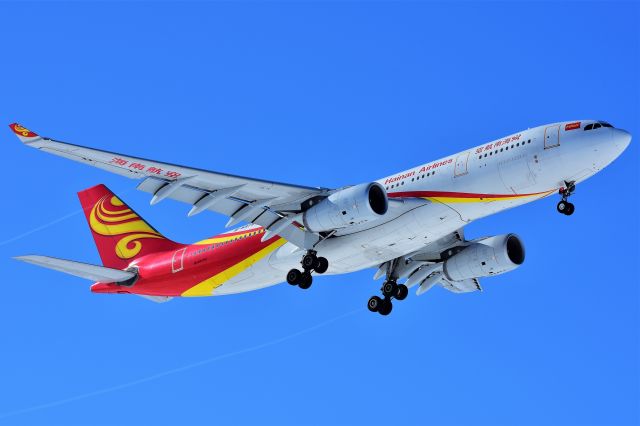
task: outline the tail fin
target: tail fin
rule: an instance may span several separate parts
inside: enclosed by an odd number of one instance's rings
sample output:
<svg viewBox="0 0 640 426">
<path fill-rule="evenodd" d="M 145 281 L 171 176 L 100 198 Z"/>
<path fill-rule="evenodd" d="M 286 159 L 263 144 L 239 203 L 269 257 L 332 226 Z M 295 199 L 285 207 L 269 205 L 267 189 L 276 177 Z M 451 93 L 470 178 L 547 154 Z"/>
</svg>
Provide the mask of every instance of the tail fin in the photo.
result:
<svg viewBox="0 0 640 426">
<path fill-rule="evenodd" d="M 78 193 L 80 201 L 104 266 L 117 269 L 125 269 L 136 258 L 155 252 L 175 250 L 183 246 L 166 238 L 152 227 L 116 196 L 105 185 L 98 185 Z"/>
</svg>

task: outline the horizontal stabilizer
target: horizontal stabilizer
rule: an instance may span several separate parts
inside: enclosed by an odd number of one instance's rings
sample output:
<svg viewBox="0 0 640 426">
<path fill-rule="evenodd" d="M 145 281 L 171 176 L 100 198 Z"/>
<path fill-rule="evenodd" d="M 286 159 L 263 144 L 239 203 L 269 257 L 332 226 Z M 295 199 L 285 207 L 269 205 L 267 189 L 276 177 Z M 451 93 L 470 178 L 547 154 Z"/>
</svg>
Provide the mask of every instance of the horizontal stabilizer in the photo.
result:
<svg viewBox="0 0 640 426">
<path fill-rule="evenodd" d="M 157 303 L 164 303 L 172 299 L 172 297 L 166 296 L 157 296 L 143 295 L 139 295 L 139 296 L 148 300 L 150 300 Z"/>
<path fill-rule="evenodd" d="M 14 257 L 14 259 L 29 263 L 46 268 L 54 270 L 90 280 L 98 282 L 111 283 L 128 281 L 134 278 L 136 274 L 132 272 L 115 269 L 78 262 L 60 259 L 51 257 L 35 255 Z"/>
</svg>

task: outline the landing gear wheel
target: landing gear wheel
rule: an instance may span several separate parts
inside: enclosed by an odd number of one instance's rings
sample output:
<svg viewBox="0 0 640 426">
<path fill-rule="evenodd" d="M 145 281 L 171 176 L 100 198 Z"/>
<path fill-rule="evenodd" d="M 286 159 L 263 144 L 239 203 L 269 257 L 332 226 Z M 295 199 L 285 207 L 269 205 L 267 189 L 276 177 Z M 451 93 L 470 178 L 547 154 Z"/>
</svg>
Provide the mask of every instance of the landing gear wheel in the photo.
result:
<svg viewBox="0 0 640 426">
<path fill-rule="evenodd" d="M 382 303 L 377 312 L 381 315 L 386 316 L 390 314 L 392 310 L 392 304 L 390 299 L 384 299 Z"/>
<path fill-rule="evenodd" d="M 564 200 L 561 200 L 557 205 L 557 210 L 558 212 L 563 214 L 567 214 L 566 212 L 569 204 L 571 204 Z"/>
<path fill-rule="evenodd" d="M 288 272 L 286 279 L 288 284 L 293 285 L 298 285 L 301 281 L 303 275 L 300 271 L 296 269 L 293 269 Z"/>
<path fill-rule="evenodd" d="M 315 254 L 311 253 L 309 253 L 303 257 L 302 264 L 303 268 L 306 270 L 311 270 L 315 269 L 318 265 L 318 259 Z"/>
<path fill-rule="evenodd" d="M 328 260 L 326 258 L 322 257 L 318 257 L 317 260 L 317 264 L 315 268 L 315 272 L 319 274 L 322 274 L 326 272 L 328 268 L 329 264 Z"/>
<path fill-rule="evenodd" d="M 387 281 L 383 284 L 382 291 L 383 295 L 386 297 L 391 297 L 396 295 L 398 291 L 398 285 L 393 281 Z"/>
<path fill-rule="evenodd" d="M 301 289 L 307 289 L 311 286 L 312 282 L 312 277 L 310 273 L 309 272 L 305 272 L 301 274 L 301 278 L 299 284 L 298 284 Z"/>
<path fill-rule="evenodd" d="M 399 284 L 398 286 L 397 284 L 397 291 L 395 297 L 395 299 L 400 301 L 405 299 L 407 296 L 409 291 L 407 286 L 403 284 Z"/>
<path fill-rule="evenodd" d="M 564 212 L 565 215 L 569 216 L 573 214 L 575 210 L 575 207 L 573 203 L 567 203 L 566 208 L 566 209 Z"/>
<path fill-rule="evenodd" d="M 575 208 L 573 204 L 568 201 L 570 196 L 574 193 L 576 188 L 575 181 L 565 181 L 565 188 L 560 188 L 559 193 L 562 199 L 557 205 L 557 210 L 558 212 L 568 216 L 574 213 Z"/>
<path fill-rule="evenodd" d="M 368 307 L 369 311 L 374 312 L 378 312 L 380 308 L 383 304 L 383 300 L 379 297 L 378 296 L 374 296 L 369 299 L 368 303 Z"/>
</svg>

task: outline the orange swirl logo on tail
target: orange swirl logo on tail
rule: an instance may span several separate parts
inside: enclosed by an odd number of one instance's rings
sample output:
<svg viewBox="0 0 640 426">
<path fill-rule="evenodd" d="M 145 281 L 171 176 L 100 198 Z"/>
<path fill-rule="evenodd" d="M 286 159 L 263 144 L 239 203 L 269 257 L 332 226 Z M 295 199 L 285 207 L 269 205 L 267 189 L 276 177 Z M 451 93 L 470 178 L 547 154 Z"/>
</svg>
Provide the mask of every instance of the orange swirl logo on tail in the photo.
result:
<svg viewBox="0 0 640 426">
<path fill-rule="evenodd" d="M 109 237 L 114 236 L 123 236 L 116 244 L 115 249 L 117 256 L 122 259 L 130 259 L 139 254 L 142 249 L 143 243 L 139 240 L 146 239 L 163 239 L 164 237 L 154 230 L 135 213 L 131 209 L 126 206 L 115 196 L 106 195 L 97 202 L 92 209 L 90 216 L 90 225 L 92 230 L 98 234 Z"/>
</svg>

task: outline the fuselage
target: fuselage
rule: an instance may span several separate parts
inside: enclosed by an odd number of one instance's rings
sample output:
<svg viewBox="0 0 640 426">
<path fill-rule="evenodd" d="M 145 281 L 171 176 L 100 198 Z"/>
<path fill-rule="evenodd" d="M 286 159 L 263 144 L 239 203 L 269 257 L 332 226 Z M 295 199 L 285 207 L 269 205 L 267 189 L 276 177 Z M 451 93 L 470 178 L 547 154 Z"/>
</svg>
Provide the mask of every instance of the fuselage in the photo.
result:
<svg viewBox="0 0 640 426">
<path fill-rule="evenodd" d="M 592 119 L 551 124 L 529 129 L 375 181 L 385 186 L 390 202 L 389 211 L 378 222 L 356 225 L 341 230 L 317 245 L 318 254 L 330 260 L 329 274 L 347 273 L 371 267 L 432 245 L 474 220 L 555 194 L 569 182 L 581 182 L 606 167 L 626 149 L 632 137 L 626 132 Z M 299 266 L 303 250 L 276 235 L 262 243 L 264 229 L 252 224 L 170 252 L 160 252 L 136 259 L 131 266 L 138 269 L 139 279 L 133 287 L 127 288 L 113 284 L 97 283 L 91 289 L 96 292 L 131 293 L 168 296 L 210 296 L 250 291 L 282 282 L 287 270 Z"/>
</svg>

